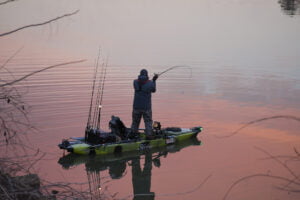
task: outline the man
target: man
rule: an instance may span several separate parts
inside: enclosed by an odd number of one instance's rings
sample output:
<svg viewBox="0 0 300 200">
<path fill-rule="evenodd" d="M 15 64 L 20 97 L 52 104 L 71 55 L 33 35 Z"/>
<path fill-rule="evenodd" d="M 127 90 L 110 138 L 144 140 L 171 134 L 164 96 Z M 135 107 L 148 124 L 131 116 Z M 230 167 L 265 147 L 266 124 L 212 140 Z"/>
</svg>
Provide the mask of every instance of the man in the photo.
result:
<svg viewBox="0 0 300 200">
<path fill-rule="evenodd" d="M 153 138 L 152 133 L 152 120 L 151 93 L 157 92 L 156 91 L 156 81 L 159 75 L 155 74 L 152 80 L 153 81 L 149 80 L 148 73 L 146 69 L 141 69 L 140 74 L 137 79 L 133 81 L 134 91 L 134 99 L 133 106 L 132 119 L 132 123 L 131 128 L 133 133 L 137 133 L 138 131 L 140 122 L 142 117 L 143 117 L 145 125 L 145 132 L 147 136 L 148 140 Z"/>
</svg>

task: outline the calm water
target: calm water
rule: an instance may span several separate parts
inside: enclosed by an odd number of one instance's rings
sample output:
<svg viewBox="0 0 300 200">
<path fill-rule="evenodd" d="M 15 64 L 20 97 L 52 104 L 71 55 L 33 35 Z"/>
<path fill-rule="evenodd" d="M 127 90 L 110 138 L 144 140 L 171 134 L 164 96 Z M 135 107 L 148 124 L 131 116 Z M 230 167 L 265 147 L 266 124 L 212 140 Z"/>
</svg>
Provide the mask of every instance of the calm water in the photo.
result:
<svg viewBox="0 0 300 200">
<path fill-rule="evenodd" d="M 145 0 L 133 1 L 43 1 L 30 0 L 14 2 L 0 7 L 0 33 L 28 24 L 41 22 L 78 9 L 80 13 L 42 27 L 31 28 L 0 39 L 0 65 L 20 48 L 23 49 L 5 66 L 17 77 L 40 68 L 72 60 L 88 59 L 83 63 L 55 68 L 31 77 L 22 83 L 24 99 L 30 106 L 30 121 L 39 130 L 28 134 L 30 144 L 48 154 L 37 165 L 37 170 L 43 178 L 52 181 L 84 183 L 79 189 L 93 192 L 95 199 L 229 199 L 299 199 L 299 175 L 300 164 L 295 149 L 300 152 L 299 118 L 300 114 L 300 30 L 299 1 L 220 0 L 216 1 L 176 0 L 152 1 Z M 157 150 L 145 155 L 129 154 L 124 159 L 64 156 L 56 145 L 64 138 L 83 135 L 87 119 L 94 65 L 100 45 L 102 61 L 109 63 L 105 86 L 101 127 L 106 130 L 111 115 L 118 115 L 126 125 L 130 127 L 133 95 L 132 80 L 136 78 L 141 68 L 147 68 L 150 74 L 157 73 L 175 65 L 184 65 L 190 68 L 178 68 L 163 75 L 157 80 L 157 91 L 153 96 L 153 118 L 164 126 L 191 127 L 201 125 L 205 130 L 197 136 L 199 141 L 191 141 L 184 144 Z M 0 72 L 1 79 L 13 79 L 3 68 Z M 253 122 L 244 128 L 239 129 L 249 122 Z M 270 117 L 275 118 L 258 121 Z"/>
</svg>

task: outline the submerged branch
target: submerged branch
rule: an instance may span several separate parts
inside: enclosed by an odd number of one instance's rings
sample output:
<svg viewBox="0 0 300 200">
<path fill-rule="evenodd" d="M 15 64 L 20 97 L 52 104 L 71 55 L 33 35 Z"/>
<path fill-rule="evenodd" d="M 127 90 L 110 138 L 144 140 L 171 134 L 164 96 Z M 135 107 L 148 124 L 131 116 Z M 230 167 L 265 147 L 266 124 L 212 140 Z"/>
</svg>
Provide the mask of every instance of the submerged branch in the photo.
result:
<svg viewBox="0 0 300 200">
<path fill-rule="evenodd" d="M 220 138 L 225 138 L 230 137 L 237 134 L 242 130 L 249 126 L 259 122 L 275 119 L 285 119 L 294 120 L 300 122 L 300 118 L 295 116 L 285 115 L 276 115 L 278 116 L 267 117 L 252 121 L 249 122 L 245 124 L 232 133 L 225 136 L 216 136 Z"/>
<path fill-rule="evenodd" d="M 299 178 L 285 163 L 280 160 L 275 156 L 274 156 L 265 150 L 261 148 L 257 147 L 255 147 L 255 148 L 269 156 L 270 158 L 274 160 L 286 169 L 297 181 Z"/>
<path fill-rule="evenodd" d="M 300 154 L 296 148 L 294 146 L 294 150 L 298 157 L 300 157 Z"/>
<path fill-rule="evenodd" d="M 289 189 L 280 187 L 276 187 L 277 189 L 288 192 L 293 193 L 300 193 L 300 190 L 299 189 L 295 189 L 291 188 Z"/>
<path fill-rule="evenodd" d="M 254 174 L 252 175 L 251 175 L 241 178 L 233 183 L 227 191 L 224 197 L 223 196 L 223 200 L 226 200 L 230 193 L 233 189 L 236 186 L 242 182 L 249 179 L 260 177 L 264 177 L 274 179 L 280 180 L 290 183 L 292 183 L 299 186 L 300 184 L 299 182 L 295 182 L 292 180 L 288 178 L 279 176 L 272 175 L 266 174 Z"/>
<path fill-rule="evenodd" d="M 192 193 L 196 191 L 202 187 L 209 179 L 212 175 L 213 174 L 211 174 L 207 176 L 199 185 L 192 189 L 188 191 L 175 193 L 173 194 L 161 194 L 157 196 L 171 196 L 184 195 Z"/>
<path fill-rule="evenodd" d="M 258 147 L 254 147 L 259 150 L 265 154 L 271 159 L 275 161 L 283 167 L 291 176 L 292 177 L 286 177 L 277 175 L 263 174 L 265 173 L 259 174 L 255 174 L 243 177 L 234 182 L 229 188 L 223 198 L 223 200 L 228 199 L 226 198 L 230 195 L 229 194 L 233 189 L 235 187 L 242 182 L 252 178 L 263 177 L 272 179 L 276 179 L 280 181 L 283 181 L 283 186 L 275 186 L 277 189 L 291 193 L 298 193 L 300 190 L 300 182 L 299 175 L 298 175 L 286 164 L 286 160 L 282 160 L 278 158 L 285 158 L 291 159 L 290 157 L 286 156 L 275 156 L 263 149 Z M 298 159 L 295 161 L 300 161 L 299 157 L 293 157 Z M 294 149 L 297 155 L 298 152 L 296 148 L 294 148 Z"/>
<path fill-rule="evenodd" d="M 24 29 L 33 27 L 42 26 L 46 24 L 48 24 L 54 21 L 56 21 L 62 18 L 63 18 L 74 15 L 80 11 L 78 10 L 74 11 L 74 12 L 63 15 L 50 20 L 40 23 L 27 25 L 16 29 L 11 31 L 0 34 L 0 37 L 2 37 L 13 33 L 21 30 Z"/>
<path fill-rule="evenodd" d="M 43 192 L 44 193 L 49 195 L 52 194 L 50 193 L 55 194 L 55 199 L 91 199 L 89 198 L 91 194 L 87 191 L 79 190 L 74 187 L 75 185 L 84 186 L 88 183 L 75 183 L 59 182 L 53 183 L 46 180 L 41 180 L 43 183 L 41 189 Z"/>
</svg>

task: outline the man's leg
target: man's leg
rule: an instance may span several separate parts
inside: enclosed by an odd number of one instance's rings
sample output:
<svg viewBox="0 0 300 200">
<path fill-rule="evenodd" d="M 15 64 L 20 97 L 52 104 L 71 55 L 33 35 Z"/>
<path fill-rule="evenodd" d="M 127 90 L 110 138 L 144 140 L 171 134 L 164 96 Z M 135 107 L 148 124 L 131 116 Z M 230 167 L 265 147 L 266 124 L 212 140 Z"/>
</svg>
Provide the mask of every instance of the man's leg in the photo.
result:
<svg viewBox="0 0 300 200">
<path fill-rule="evenodd" d="M 150 136 L 151 134 L 152 136 L 152 123 L 153 125 L 152 116 L 152 110 L 148 110 L 144 112 L 143 113 L 143 117 L 145 125 L 145 131 L 146 135 Z"/>
<path fill-rule="evenodd" d="M 132 116 L 132 122 L 131 129 L 133 133 L 138 133 L 138 131 L 142 115 L 142 112 L 139 110 L 137 110 L 133 109 Z"/>
</svg>

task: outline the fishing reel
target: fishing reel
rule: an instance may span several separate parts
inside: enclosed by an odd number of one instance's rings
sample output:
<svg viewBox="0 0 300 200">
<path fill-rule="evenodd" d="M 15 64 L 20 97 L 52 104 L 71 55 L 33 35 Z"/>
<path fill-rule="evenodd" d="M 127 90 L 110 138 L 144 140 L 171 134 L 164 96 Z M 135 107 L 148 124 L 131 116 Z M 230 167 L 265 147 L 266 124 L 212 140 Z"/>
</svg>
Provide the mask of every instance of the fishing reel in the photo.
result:
<svg viewBox="0 0 300 200">
<path fill-rule="evenodd" d="M 156 121 L 154 121 L 152 126 L 153 132 L 153 134 L 157 136 L 161 135 L 162 131 L 161 130 L 161 126 L 160 122 Z"/>
<path fill-rule="evenodd" d="M 161 130 L 161 123 L 157 121 L 154 121 L 152 126 L 154 131 L 155 129 L 156 131 Z"/>
</svg>

